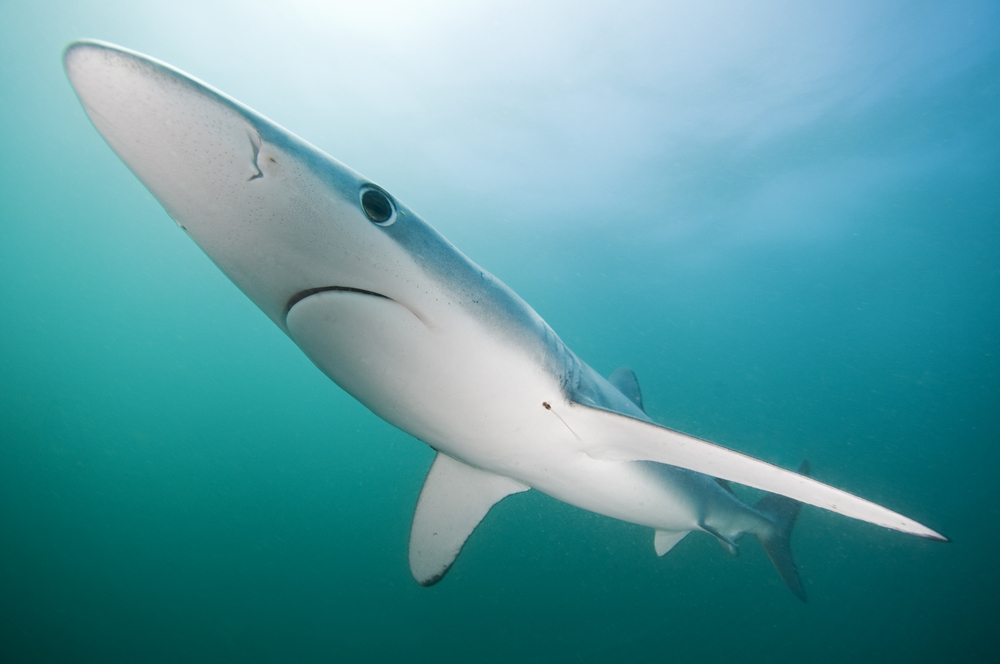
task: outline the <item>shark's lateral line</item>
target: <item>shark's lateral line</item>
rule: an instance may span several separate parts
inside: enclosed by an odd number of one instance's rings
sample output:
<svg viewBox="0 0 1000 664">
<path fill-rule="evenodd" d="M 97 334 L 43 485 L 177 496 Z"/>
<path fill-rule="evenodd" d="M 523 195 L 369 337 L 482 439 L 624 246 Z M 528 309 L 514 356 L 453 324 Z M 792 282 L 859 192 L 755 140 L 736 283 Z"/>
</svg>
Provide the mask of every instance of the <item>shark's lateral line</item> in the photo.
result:
<svg viewBox="0 0 1000 664">
<path fill-rule="evenodd" d="M 925 538 L 945 540 L 939 533 L 888 509 L 794 472 L 655 424 L 643 413 L 640 387 L 632 371 L 622 368 L 606 381 L 572 353 L 532 309 L 500 281 L 468 259 L 423 220 L 375 184 L 242 104 L 164 63 L 110 44 L 82 40 L 65 49 L 66 72 L 93 124 L 116 153 L 217 266 L 334 381 L 379 416 L 434 448 L 438 452 L 418 501 L 410 537 L 410 567 L 417 582 L 429 586 L 443 576 L 478 523 L 498 500 L 531 487 L 581 508 L 653 528 L 656 553 L 663 555 L 693 529 L 709 532 L 733 552 L 743 533 L 756 534 L 792 591 L 804 598 L 787 543 L 800 502 Z M 753 508 L 743 503 L 728 489 L 727 480 L 772 492 Z"/>
</svg>

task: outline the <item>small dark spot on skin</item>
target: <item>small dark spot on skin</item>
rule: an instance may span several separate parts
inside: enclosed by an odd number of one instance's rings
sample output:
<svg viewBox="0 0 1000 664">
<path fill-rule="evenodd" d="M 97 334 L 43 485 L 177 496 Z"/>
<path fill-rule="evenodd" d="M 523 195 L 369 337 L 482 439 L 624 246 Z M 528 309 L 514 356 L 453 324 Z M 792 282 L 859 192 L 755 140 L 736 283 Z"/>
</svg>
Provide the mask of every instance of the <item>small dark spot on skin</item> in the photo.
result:
<svg viewBox="0 0 1000 664">
<path fill-rule="evenodd" d="M 547 402 L 543 402 L 543 407 L 547 410 L 551 410 L 551 405 Z"/>
<path fill-rule="evenodd" d="M 276 163 L 276 161 L 273 157 L 269 157 L 269 161 Z"/>
</svg>

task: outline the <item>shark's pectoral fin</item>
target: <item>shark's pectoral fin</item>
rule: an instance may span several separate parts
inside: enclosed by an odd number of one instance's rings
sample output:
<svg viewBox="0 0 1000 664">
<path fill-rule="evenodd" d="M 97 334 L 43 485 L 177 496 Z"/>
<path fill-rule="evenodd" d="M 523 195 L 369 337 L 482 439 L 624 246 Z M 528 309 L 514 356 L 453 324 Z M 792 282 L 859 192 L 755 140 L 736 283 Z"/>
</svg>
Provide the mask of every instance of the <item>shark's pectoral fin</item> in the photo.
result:
<svg viewBox="0 0 1000 664">
<path fill-rule="evenodd" d="M 586 445 L 584 451 L 593 458 L 615 461 L 653 461 L 680 467 L 778 494 L 851 517 L 922 537 L 943 541 L 948 539 L 933 530 L 904 516 L 846 492 L 710 442 L 692 437 L 661 426 L 609 411 L 574 403 L 572 409 L 564 414 L 565 421 Z"/>
<path fill-rule="evenodd" d="M 438 453 L 426 478 L 417 504 L 410 535 L 409 558 L 411 573 L 420 586 L 430 586 L 440 580 L 454 562 L 466 540 L 494 504 L 511 494 L 525 491 L 531 488 L 515 480 L 466 465 L 442 453 Z"/>
<path fill-rule="evenodd" d="M 657 555 L 662 557 L 667 553 L 691 531 L 675 531 L 655 530 L 654 545 Z"/>
</svg>

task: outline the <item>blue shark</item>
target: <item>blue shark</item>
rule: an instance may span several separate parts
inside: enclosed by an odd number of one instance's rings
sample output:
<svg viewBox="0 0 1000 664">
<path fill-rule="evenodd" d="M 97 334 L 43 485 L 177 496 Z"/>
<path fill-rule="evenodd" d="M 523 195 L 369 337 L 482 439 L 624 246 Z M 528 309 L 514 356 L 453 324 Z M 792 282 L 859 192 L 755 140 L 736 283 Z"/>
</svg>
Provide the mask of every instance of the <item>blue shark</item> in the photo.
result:
<svg viewBox="0 0 1000 664">
<path fill-rule="evenodd" d="M 105 42 L 77 41 L 63 55 L 67 75 L 93 125 L 120 158 L 210 259 L 333 381 L 378 416 L 437 451 L 417 502 L 410 535 L 409 562 L 413 578 L 425 587 L 442 579 L 470 535 L 497 501 L 532 488 L 577 507 L 653 529 L 655 551 L 662 556 L 693 530 L 709 533 L 734 553 L 743 534 L 755 534 L 793 593 L 806 599 L 789 550 L 790 530 L 803 503 L 919 537 L 947 541 L 941 534 L 900 514 L 809 477 L 805 465 L 796 473 L 652 422 L 645 412 L 637 379 L 629 368 L 604 378 L 573 353 L 534 310 L 501 281 L 469 259 L 390 192 L 242 104 L 197 79 L 152 58 Z M 757 505 L 747 505 L 729 488 L 730 481 L 769 492 Z"/>
</svg>

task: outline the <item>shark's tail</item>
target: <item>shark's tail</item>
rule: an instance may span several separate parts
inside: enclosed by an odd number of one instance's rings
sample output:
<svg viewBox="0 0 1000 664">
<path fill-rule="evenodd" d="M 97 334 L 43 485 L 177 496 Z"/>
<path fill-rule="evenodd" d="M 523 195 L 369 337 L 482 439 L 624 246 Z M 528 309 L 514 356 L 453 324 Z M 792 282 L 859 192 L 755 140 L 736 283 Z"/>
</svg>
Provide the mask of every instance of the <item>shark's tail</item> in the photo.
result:
<svg viewBox="0 0 1000 664">
<path fill-rule="evenodd" d="M 797 572 L 790 548 L 790 535 L 802 504 L 798 501 L 776 494 L 768 494 L 755 505 L 756 510 L 772 521 L 775 527 L 769 533 L 758 533 L 757 537 L 781 577 L 796 596 L 805 603 L 807 598 Z M 809 476 L 809 462 L 804 461 L 799 470 L 799 474 Z"/>
</svg>

